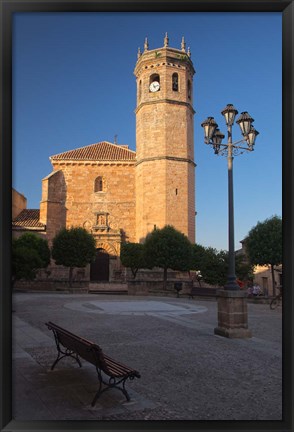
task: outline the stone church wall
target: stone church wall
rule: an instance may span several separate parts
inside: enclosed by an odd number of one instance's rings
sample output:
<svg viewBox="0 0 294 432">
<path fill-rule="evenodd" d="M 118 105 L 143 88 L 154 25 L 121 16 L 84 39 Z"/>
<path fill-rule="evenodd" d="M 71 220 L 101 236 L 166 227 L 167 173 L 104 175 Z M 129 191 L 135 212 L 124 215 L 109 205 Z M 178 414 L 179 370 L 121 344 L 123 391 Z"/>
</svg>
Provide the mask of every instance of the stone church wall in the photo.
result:
<svg viewBox="0 0 294 432">
<path fill-rule="evenodd" d="M 114 280 L 118 271 L 121 267 L 119 258 L 121 241 L 125 240 L 131 242 L 135 241 L 135 192 L 134 163 L 124 162 L 111 163 L 107 162 L 100 163 L 84 162 L 53 162 L 53 172 L 43 179 L 42 186 L 42 200 L 40 204 L 40 221 L 46 225 L 46 235 L 50 246 L 55 235 L 63 227 L 82 227 L 93 234 L 97 248 L 102 248 L 110 255 L 109 280 Z M 62 282 L 68 279 L 68 269 L 51 263 L 45 274 L 39 275 L 38 280 L 48 281 L 53 280 Z M 80 270 L 76 269 L 77 277 L 81 281 L 90 279 L 90 266 L 86 267 L 82 276 Z M 95 180 L 100 176 L 103 180 L 103 186 L 100 192 L 95 191 Z"/>
<path fill-rule="evenodd" d="M 70 163 L 72 164 L 55 165 L 54 168 L 58 167 L 62 169 L 63 174 L 66 187 L 66 197 L 65 201 L 66 215 L 66 227 L 81 226 L 90 231 L 95 227 L 100 225 L 97 215 L 104 213 L 107 214 L 107 227 L 111 230 L 118 230 L 122 229 L 127 240 L 134 241 L 135 211 L 135 200 L 134 169 L 133 165 L 129 164 L 104 164 Z M 95 192 L 94 187 L 95 179 L 100 175 L 103 179 L 103 190 L 99 192 Z M 96 232 L 100 233 L 98 227 Z"/>
<path fill-rule="evenodd" d="M 123 163 L 118 164 L 66 163 L 55 163 L 53 172 L 43 180 L 42 189 L 42 199 L 40 207 L 40 221 L 46 225 L 47 239 L 51 242 L 56 233 L 63 227 L 81 226 L 93 233 L 99 244 L 107 242 L 111 236 L 113 243 L 122 240 L 135 241 L 135 191 L 134 168 L 133 164 Z M 103 177 L 103 190 L 96 193 L 94 188 L 95 180 L 98 176 Z M 116 252 L 119 253 L 119 248 L 115 247 Z"/>
<path fill-rule="evenodd" d="M 22 210 L 26 209 L 27 205 L 27 200 L 24 195 L 18 192 L 14 189 L 12 187 L 12 219 L 13 219 L 20 214 Z"/>
<path fill-rule="evenodd" d="M 50 246 L 53 238 L 58 231 L 66 225 L 66 209 L 65 205 L 66 193 L 66 186 L 64 176 L 62 171 L 58 170 L 45 177 L 42 182 L 42 199 L 40 205 L 40 222 L 46 225 L 46 233 L 49 244 Z"/>
</svg>

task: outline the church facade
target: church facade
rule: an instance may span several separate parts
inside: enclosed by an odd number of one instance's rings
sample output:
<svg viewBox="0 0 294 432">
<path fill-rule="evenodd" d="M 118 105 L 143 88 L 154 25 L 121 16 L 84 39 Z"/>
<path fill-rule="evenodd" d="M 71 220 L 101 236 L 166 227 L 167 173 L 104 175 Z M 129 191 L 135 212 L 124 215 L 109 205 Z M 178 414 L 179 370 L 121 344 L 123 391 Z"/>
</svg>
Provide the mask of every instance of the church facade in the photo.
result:
<svg viewBox="0 0 294 432">
<path fill-rule="evenodd" d="M 193 244 L 195 240 L 195 174 L 193 116 L 193 76 L 195 72 L 191 59 L 190 49 L 186 50 L 184 38 L 179 49 L 171 48 L 166 34 L 163 47 L 150 50 L 146 38 L 143 53 L 139 49 L 134 72 L 137 86 L 136 127 L 136 153 L 126 146 L 103 141 L 49 157 L 54 170 L 42 182 L 42 196 L 39 213 L 39 224 L 44 227 L 49 244 L 62 227 L 80 226 L 92 233 L 96 241 L 97 258 L 87 271 L 86 277 L 91 281 L 114 281 L 121 272 L 119 256 L 122 241 L 143 242 L 149 232 L 169 224 L 185 234 Z M 19 217 L 25 230 L 25 216 L 20 214 L 13 221 L 15 227 Z"/>
</svg>

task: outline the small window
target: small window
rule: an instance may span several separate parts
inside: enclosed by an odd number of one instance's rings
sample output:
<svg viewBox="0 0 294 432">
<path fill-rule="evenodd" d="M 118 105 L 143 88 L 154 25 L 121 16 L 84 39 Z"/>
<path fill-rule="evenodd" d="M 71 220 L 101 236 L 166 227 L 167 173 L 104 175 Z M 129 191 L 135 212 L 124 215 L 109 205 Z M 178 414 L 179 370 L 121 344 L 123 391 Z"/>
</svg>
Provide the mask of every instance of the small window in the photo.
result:
<svg viewBox="0 0 294 432">
<path fill-rule="evenodd" d="M 172 76 L 172 90 L 174 91 L 178 91 L 178 74 L 176 73 L 175 72 Z"/>
<path fill-rule="evenodd" d="M 188 98 L 191 99 L 191 83 L 189 79 L 187 85 L 188 94 Z"/>
<path fill-rule="evenodd" d="M 103 178 L 100 176 L 99 176 L 95 179 L 94 188 L 94 192 L 102 192 L 103 190 Z"/>
</svg>

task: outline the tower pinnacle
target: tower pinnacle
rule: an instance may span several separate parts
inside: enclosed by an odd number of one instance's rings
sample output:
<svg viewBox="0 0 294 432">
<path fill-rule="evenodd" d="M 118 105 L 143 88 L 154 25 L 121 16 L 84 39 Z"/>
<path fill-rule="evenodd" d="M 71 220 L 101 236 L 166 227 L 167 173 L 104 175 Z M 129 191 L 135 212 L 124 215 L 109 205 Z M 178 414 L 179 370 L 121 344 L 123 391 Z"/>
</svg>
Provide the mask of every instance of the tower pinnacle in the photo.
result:
<svg viewBox="0 0 294 432">
<path fill-rule="evenodd" d="M 184 38 L 185 37 L 182 37 L 181 48 L 181 50 L 185 52 L 186 50 L 186 44 Z"/>
<path fill-rule="evenodd" d="M 168 47 L 169 43 L 168 33 L 166 32 L 164 39 L 164 47 Z"/>
<path fill-rule="evenodd" d="M 146 36 L 144 44 L 144 51 L 147 51 L 149 48 L 148 40 Z"/>
</svg>

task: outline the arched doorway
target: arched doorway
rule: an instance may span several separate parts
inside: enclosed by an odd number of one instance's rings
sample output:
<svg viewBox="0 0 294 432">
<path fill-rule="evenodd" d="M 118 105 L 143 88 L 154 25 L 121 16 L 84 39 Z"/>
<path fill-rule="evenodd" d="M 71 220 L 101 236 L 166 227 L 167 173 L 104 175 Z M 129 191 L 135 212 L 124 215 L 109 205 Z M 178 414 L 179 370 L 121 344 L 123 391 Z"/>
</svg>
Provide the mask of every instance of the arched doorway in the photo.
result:
<svg viewBox="0 0 294 432">
<path fill-rule="evenodd" d="M 105 281 L 109 282 L 109 255 L 104 249 L 100 248 L 96 250 L 96 257 L 95 261 L 91 263 L 90 272 L 90 280 L 94 282 L 95 281 L 101 281 L 99 282 Z"/>
</svg>

